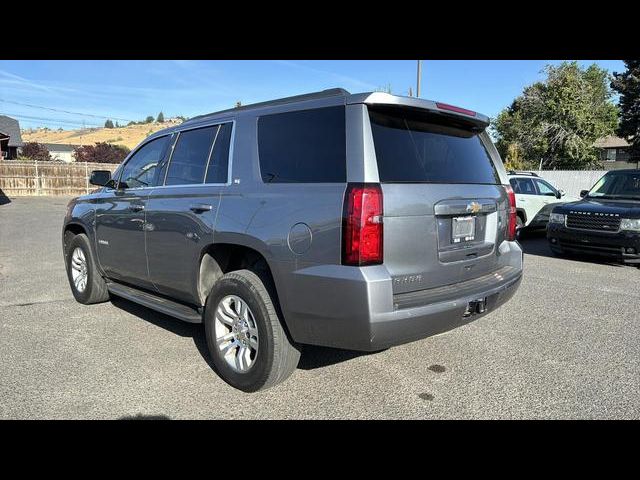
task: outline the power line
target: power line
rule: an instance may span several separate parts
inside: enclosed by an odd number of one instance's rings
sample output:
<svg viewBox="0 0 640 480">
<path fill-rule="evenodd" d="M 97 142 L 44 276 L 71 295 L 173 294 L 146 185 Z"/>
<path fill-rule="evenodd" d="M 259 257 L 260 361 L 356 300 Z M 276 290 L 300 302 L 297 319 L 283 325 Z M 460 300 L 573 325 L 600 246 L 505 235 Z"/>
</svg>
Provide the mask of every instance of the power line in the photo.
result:
<svg viewBox="0 0 640 480">
<path fill-rule="evenodd" d="M 84 122 L 78 122 L 74 121 L 62 120 L 55 119 L 43 117 L 37 117 L 18 114 L 7 113 L 3 112 L 1 115 L 20 118 L 28 120 L 37 120 L 46 122 L 52 124 L 58 125 L 62 125 L 83 126 L 83 127 L 87 124 Z M 100 128 L 104 125 L 92 124 L 89 124 L 91 127 Z"/>
<path fill-rule="evenodd" d="M 8 103 L 17 105 L 26 106 L 32 108 L 37 108 L 51 111 L 83 116 L 96 118 L 118 120 L 126 121 L 128 122 L 133 120 L 121 118 L 105 116 L 75 112 L 64 110 L 24 103 L 19 102 L 0 99 L 0 102 Z"/>
</svg>

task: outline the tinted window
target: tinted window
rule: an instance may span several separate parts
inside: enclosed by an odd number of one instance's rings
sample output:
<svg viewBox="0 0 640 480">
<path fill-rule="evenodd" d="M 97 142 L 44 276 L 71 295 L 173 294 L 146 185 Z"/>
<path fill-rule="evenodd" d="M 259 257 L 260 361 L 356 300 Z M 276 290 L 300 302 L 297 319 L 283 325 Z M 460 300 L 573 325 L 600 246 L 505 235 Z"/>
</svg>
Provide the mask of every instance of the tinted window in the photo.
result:
<svg viewBox="0 0 640 480">
<path fill-rule="evenodd" d="M 165 185 L 195 184 L 203 183 L 207 164 L 211 150 L 212 143 L 218 128 L 217 126 L 209 127 L 186 131 L 180 133 L 172 155 L 170 161 L 166 178 Z"/>
<path fill-rule="evenodd" d="M 544 181 L 540 180 L 535 180 L 538 188 L 539 192 L 540 195 L 549 196 L 556 196 L 556 191 L 551 185 Z"/>
<path fill-rule="evenodd" d="M 221 125 L 216 137 L 207 171 L 205 183 L 227 183 L 228 179 L 228 169 L 230 142 L 232 127 L 231 122 Z"/>
<path fill-rule="evenodd" d="M 345 111 L 343 106 L 270 115 L 261 117 L 258 122 L 258 136 L 260 167 L 263 181 L 267 183 L 298 182 L 304 183 L 339 182 L 346 182 L 346 152 Z"/>
<path fill-rule="evenodd" d="M 537 194 L 535 187 L 532 180 L 528 178 L 515 178 L 510 180 L 512 183 L 512 186 L 514 181 L 517 186 L 513 188 L 515 192 L 520 194 L 535 195 Z"/>
<path fill-rule="evenodd" d="M 145 187 L 154 185 L 154 180 L 157 166 L 159 161 L 163 158 L 168 142 L 169 137 L 165 136 L 151 141 L 140 148 L 127 162 L 122 168 L 122 173 L 120 180 L 119 188 L 134 188 Z"/>
<path fill-rule="evenodd" d="M 401 113 L 393 114 L 370 111 L 371 125 L 377 159 L 380 181 L 385 182 L 401 182 L 499 184 L 499 178 L 487 150 L 479 138 L 478 133 L 450 126 L 431 123 L 408 117 Z"/>
</svg>

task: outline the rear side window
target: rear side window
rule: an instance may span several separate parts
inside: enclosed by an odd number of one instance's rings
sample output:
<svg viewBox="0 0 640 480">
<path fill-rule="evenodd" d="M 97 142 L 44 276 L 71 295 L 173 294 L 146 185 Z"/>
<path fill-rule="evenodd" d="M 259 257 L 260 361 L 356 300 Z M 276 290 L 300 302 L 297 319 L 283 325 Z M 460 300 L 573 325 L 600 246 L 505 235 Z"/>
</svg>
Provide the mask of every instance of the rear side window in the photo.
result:
<svg viewBox="0 0 640 480">
<path fill-rule="evenodd" d="M 205 176 L 205 172 L 212 145 L 218 126 L 212 126 L 193 130 L 185 131 L 180 133 L 172 155 L 170 161 L 165 183 L 165 185 L 198 184 L 203 183 Z"/>
<path fill-rule="evenodd" d="M 346 181 L 346 152 L 345 109 L 340 106 L 262 116 L 258 121 L 258 140 L 260 167 L 262 178 L 265 183 L 340 183 Z"/>
<path fill-rule="evenodd" d="M 370 110 L 371 125 L 378 166 L 380 182 L 460 183 L 479 184 L 497 184 L 501 182 L 488 152 L 479 137 L 477 131 L 471 131 L 456 127 L 424 121 L 414 116 L 410 117 L 399 112 L 391 114 Z"/>
<path fill-rule="evenodd" d="M 512 178 L 510 181 L 514 189 L 514 192 L 519 194 L 536 195 L 537 193 L 534 184 L 532 180 L 528 178 Z"/>
</svg>

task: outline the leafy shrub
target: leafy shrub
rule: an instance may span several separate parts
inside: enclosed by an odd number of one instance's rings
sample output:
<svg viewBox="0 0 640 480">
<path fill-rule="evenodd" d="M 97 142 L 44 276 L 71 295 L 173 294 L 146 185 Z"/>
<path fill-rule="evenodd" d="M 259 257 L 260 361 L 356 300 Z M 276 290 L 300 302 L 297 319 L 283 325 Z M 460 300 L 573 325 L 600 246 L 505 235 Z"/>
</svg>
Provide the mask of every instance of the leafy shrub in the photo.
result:
<svg viewBox="0 0 640 480">
<path fill-rule="evenodd" d="M 46 146 L 40 143 L 36 142 L 28 142 L 23 145 L 21 155 L 23 157 L 25 157 L 33 161 L 50 161 L 51 159 L 50 153 Z"/>
<path fill-rule="evenodd" d="M 120 145 L 111 145 L 105 142 L 100 142 L 93 145 L 75 147 L 73 155 L 78 162 L 111 163 L 114 164 L 121 163 L 130 151 L 127 147 Z"/>
</svg>

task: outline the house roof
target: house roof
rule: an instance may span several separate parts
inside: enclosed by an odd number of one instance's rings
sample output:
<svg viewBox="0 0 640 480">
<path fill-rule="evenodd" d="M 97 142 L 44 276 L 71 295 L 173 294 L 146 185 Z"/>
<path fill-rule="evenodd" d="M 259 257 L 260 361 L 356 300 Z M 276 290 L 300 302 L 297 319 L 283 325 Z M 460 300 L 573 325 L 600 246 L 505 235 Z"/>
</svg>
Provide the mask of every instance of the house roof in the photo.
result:
<svg viewBox="0 0 640 480">
<path fill-rule="evenodd" d="M 80 145 L 68 144 L 64 144 L 44 143 L 45 147 L 51 152 L 73 152 L 75 148 L 76 148 Z"/>
<path fill-rule="evenodd" d="M 0 132 L 4 134 L 9 136 L 8 147 L 21 147 L 23 144 L 20 131 L 19 122 L 11 117 L 0 115 Z"/>
<path fill-rule="evenodd" d="M 604 137 L 599 139 L 594 142 L 594 146 L 600 148 L 606 149 L 607 148 L 620 148 L 629 147 L 630 143 L 625 140 L 625 139 L 611 135 Z"/>
</svg>

